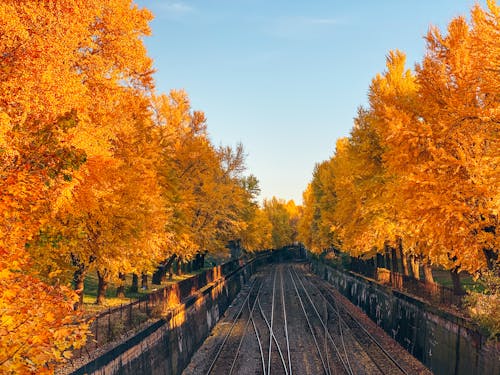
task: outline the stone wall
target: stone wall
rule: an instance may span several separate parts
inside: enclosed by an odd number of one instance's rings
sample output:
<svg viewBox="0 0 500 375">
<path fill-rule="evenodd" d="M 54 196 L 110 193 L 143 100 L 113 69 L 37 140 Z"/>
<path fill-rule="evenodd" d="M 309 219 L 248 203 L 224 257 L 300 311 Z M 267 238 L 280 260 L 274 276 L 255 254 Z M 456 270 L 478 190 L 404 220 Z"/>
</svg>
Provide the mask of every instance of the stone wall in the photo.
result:
<svg viewBox="0 0 500 375">
<path fill-rule="evenodd" d="M 133 337 L 123 342 L 73 373 L 75 375 L 91 374 L 102 375 L 171 374 L 178 375 L 186 367 L 194 353 L 199 347 L 235 297 L 259 266 L 273 260 L 269 254 L 255 259 L 193 293 L 174 309 L 170 310 L 166 317 L 153 324 Z"/>
<path fill-rule="evenodd" d="M 440 310 L 424 301 L 380 284 L 373 280 L 351 272 L 342 272 L 319 262 L 313 261 L 312 270 L 318 275 L 328 281 L 353 303 L 359 307 L 377 324 L 434 373 L 446 375 L 496 375 L 500 374 L 500 344 L 489 342 L 475 328 L 470 322 L 454 314 Z"/>
</svg>

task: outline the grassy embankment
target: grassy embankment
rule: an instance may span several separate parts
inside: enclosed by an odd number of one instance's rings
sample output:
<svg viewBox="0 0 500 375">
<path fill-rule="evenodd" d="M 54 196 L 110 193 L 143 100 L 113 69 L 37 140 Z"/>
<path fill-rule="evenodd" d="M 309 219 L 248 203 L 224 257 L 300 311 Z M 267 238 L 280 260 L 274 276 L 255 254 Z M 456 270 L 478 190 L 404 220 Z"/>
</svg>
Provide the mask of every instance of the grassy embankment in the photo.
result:
<svg viewBox="0 0 500 375">
<path fill-rule="evenodd" d="M 144 289 L 140 288 L 140 278 L 139 281 L 139 288 L 138 292 L 131 292 L 132 276 L 131 274 L 126 275 L 125 288 L 125 298 L 120 298 L 116 297 L 117 283 L 110 282 L 106 292 L 106 299 L 103 305 L 95 305 L 98 286 L 98 280 L 96 272 L 89 273 L 85 279 L 84 296 L 84 309 L 87 314 L 95 314 L 106 309 L 124 304 L 126 304 L 138 299 L 152 292 L 162 288 L 170 284 L 176 283 L 192 276 L 200 273 L 209 268 L 206 267 L 199 270 L 179 275 L 173 275 L 172 279 L 167 280 L 160 285 L 152 284 L 151 281 L 151 277 L 148 277 L 148 288 Z"/>
</svg>

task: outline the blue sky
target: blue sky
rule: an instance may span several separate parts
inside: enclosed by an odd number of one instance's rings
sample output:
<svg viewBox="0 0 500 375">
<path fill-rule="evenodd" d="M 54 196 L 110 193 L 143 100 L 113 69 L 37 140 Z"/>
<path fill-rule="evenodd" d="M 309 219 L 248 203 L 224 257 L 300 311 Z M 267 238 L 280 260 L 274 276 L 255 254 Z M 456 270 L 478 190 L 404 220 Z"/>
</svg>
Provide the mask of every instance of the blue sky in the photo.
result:
<svg viewBox="0 0 500 375">
<path fill-rule="evenodd" d="M 165 93 L 173 89 L 185 89 L 189 95 L 194 109 L 204 111 L 208 119 L 208 131 L 214 144 L 234 145 L 241 141 L 246 149 L 248 172 L 257 176 L 262 190 L 261 199 L 275 196 L 301 204 L 302 194 L 311 178 L 315 164 L 332 156 L 337 139 L 348 135 L 358 107 L 367 103 L 367 88 L 375 74 L 384 70 L 386 53 L 392 49 L 400 49 L 407 54 L 409 66 L 421 60 L 425 45 L 423 37 L 432 23 L 444 30 L 452 17 L 459 15 L 467 16 L 475 0 L 363 0 L 359 1 L 321 0 L 298 1 L 290 0 L 189 0 L 179 1 L 157 0 L 141 0 L 135 2 L 152 10 L 156 18 L 151 24 L 153 36 L 146 39 L 149 55 L 155 59 L 157 90 Z"/>
</svg>

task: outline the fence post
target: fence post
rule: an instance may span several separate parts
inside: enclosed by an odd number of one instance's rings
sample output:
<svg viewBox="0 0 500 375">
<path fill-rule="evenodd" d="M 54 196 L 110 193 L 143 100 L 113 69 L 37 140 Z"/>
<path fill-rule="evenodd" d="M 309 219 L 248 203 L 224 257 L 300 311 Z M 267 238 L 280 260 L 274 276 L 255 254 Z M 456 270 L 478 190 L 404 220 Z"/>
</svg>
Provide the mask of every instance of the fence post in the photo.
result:
<svg viewBox="0 0 500 375">
<path fill-rule="evenodd" d="M 97 315 L 96 318 L 95 323 L 96 321 L 96 330 L 95 335 L 96 347 L 98 347 L 98 343 L 99 337 L 98 338 L 99 324 L 99 315 Z"/>
<path fill-rule="evenodd" d="M 111 308 L 108 308 L 108 341 L 110 340 L 111 336 Z"/>
<path fill-rule="evenodd" d="M 131 327 L 132 323 L 132 303 L 130 303 L 129 306 L 129 324 Z"/>
</svg>

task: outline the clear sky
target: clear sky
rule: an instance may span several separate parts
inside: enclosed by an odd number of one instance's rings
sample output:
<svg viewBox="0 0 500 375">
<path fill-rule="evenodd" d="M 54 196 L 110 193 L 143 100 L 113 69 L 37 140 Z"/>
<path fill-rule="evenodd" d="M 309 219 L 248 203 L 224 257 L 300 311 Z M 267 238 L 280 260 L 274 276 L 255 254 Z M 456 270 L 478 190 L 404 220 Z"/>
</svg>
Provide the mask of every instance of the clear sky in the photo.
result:
<svg viewBox="0 0 500 375">
<path fill-rule="evenodd" d="M 262 192 L 261 199 L 275 196 L 301 204 L 302 194 L 311 178 L 315 164 L 332 156 L 337 138 L 348 135 L 358 107 L 367 103 L 367 88 L 375 74 L 384 70 L 386 53 L 393 48 L 406 52 L 410 68 L 422 58 L 425 45 L 423 37 L 432 23 L 444 30 L 453 16 L 461 15 L 468 16 L 474 0 L 230 0 L 141 0 L 135 2 L 152 10 L 156 18 L 151 24 L 153 36 L 146 39 L 149 54 L 155 60 L 157 89 L 162 92 L 183 88 L 189 94 L 193 108 L 204 111 L 207 117 L 210 137 L 214 144 L 234 145 L 241 141 L 246 151 L 248 171 L 259 179 Z"/>
</svg>

